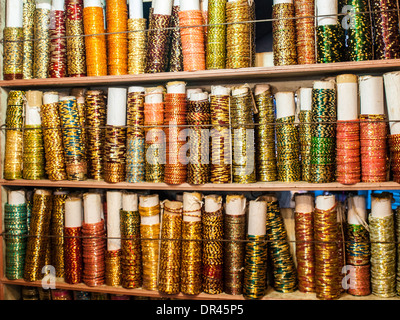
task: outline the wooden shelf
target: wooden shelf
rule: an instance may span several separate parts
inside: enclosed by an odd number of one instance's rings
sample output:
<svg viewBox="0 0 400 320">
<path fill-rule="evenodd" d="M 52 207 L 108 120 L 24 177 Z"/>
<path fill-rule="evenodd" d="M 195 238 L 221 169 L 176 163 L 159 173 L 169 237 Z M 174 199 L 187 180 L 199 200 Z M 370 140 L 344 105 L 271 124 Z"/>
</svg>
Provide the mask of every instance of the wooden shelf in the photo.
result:
<svg viewBox="0 0 400 320">
<path fill-rule="evenodd" d="M 352 185 L 344 185 L 336 182 L 332 183 L 325 183 L 317 184 L 305 182 L 294 182 L 290 183 L 282 182 L 260 182 L 248 184 L 239 184 L 235 183 L 221 184 L 217 184 L 191 185 L 187 183 L 176 185 L 171 185 L 164 183 L 130 183 L 126 182 L 114 183 L 109 183 L 102 181 L 89 180 L 83 181 L 65 181 L 35 180 L 8 180 L 0 179 L 0 186 L 15 187 L 72 188 L 93 189 L 112 189 L 147 190 L 184 191 L 222 191 L 235 192 L 258 191 L 315 191 L 319 190 L 326 191 L 346 191 L 369 190 L 400 190 L 400 184 L 393 182 L 371 183 L 360 183 Z"/>
<path fill-rule="evenodd" d="M 247 82 L 259 80 L 286 79 L 292 79 L 299 76 L 304 79 L 314 76 L 321 76 L 325 77 L 345 73 L 358 72 L 372 74 L 400 70 L 400 59 L 393 59 L 389 60 L 380 60 L 349 62 L 344 62 L 320 64 L 261 67 L 234 69 L 208 70 L 190 72 L 186 71 L 180 72 L 171 72 L 131 75 L 90 77 L 72 78 L 55 78 L 0 81 L 0 87 L 13 89 L 14 88 L 25 89 L 66 87 L 91 86 L 97 86 L 130 85 L 137 84 L 148 85 L 173 80 L 187 81 L 193 84 L 206 83 L 212 81 L 213 83 L 222 82 L 227 83 L 240 80 Z"/>
<path fill-rule="evenodd" d="M 56 289 L 79 291 L 95 292 L 113 294 L 150 297 L 163 298 L 168 298 L 190 300 L 244 300 L 243 295 L 229 295 L 224 293 L 215 295 L 203 293 L 194 296 L 190 295 L 186 295 L 181 293 L 176 295 L 169 295 L 161 293 L 157 291 L 152 291 L 139 288 L 140 289 L 127 289 L 120 287 L 114 287 L 103 285 L 94 287 L 90 287 L 82 283 L 76 284 L 67 284 L 61 279 L 57 279 L 56 284 Z M 280 293 L 269 287 L 268 288 L 265 295 L 262 300 L 318 300 L 315 293 L 304 293 L 297 291 L 290 293 Z M 359 297 L 343 293 L 339 299 L 342 300 L 399 300 L 399 297 L 387 298 L 381 298 L 374 295 Z M 42 287 L 42 281 L 29 282 L 22 280 L 10 280 L 2 277 L 1 282 L 8 285 L 27 286 Z"/>
</svg>

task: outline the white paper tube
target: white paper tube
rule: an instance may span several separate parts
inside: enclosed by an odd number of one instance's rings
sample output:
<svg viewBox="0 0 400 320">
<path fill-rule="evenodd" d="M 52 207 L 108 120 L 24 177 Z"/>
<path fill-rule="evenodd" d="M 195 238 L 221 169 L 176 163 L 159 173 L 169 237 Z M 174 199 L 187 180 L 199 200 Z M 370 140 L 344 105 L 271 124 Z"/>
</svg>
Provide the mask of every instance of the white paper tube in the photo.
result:
<svg viewBox="0 0 400 320">
<path fill-rule="evenodd" d="M 127 211 L 138 211 L 138 194 L 134 193 L 127 192 L 122 194 L 122 210 Z"/>
<path fill-rule="evenodd" d="M 337 82 L 337 120 L 342 121 L 355 120 L 359 118 L 358 111 L 358 79 L 356 75 L 348 74 L 338 76 L 336 80 Z"/>
<path fill-rule="evenodd" d="M 145 93 L 145 89 L 144 87 L 136 86 L 132 86 L 128 88 L 128 92 L 131 93 Z"/>
<path fill-rule="evenodd" d="M 201 10 L 204 11 L 208 11 L 208 0 L 202 0 L 200 4 Z"/>
<path fill-rule="evenodd" d="M 294 92 L 279 92 L 275 94 L 276 106 L 276 114 L 277 119 L 278 119 L 295 115 L 295 107 Z"/>
<path fill-rule="evenodd" d="M 204 199 L 204 211 L 207 212 L 211 212 L 209 213 L 215 212 L 221 209 L 222 205 L 222 196 L 218 195 L 206 195 Z"/>
<path fill-rule="evenodd" d="M 336 199 L 334 195 L 322 195 L 316 197 L 315 208 L 319 210 L 329 210 L 333 208 L 336 202 Z"/>
<path fill-rule="evenodd" d="M 185 82 L 175 81 L 173 82 L 168 82 L 166 86 L 167 92 L 167 93 L 176 94 L 186 94 L 186 84 Z"/>
<path fill-rule="evenodd" d="M 24 190 L 9 190 L 8 193 L 8 204 L 11 205 L 20 205 L 26 203 L 26 199 L 25 192 Z"/>
<path fill-rule="evenodd" d="M 85 9 L 87 7 L 99 7 L 103 8 L 103 6 L 101 0 L 84 0 L 84 5 Z"/>
<path fill-rule="evenodd" d="M 160 86 L 159 87 L 155 87 L 149 88 L 146 89 L 145 103 L 149 103 L 151 104 L 158 103 L 162 103 L 163 101 L 163 96 L 164 88 Z"/>
<path fill-rule="evenodd" d="M 270 85 L 266 84 L 259 84 L 255 86 L 254 93 L 256 96 L 263 93 L 268 90 L 270 90 Z"/>
<path fill-rule="evenodd" d="M 197 88 L 193 89 L 187 89 L 186 92 L 187 99 L 190 99 L 191 95 L 195 93 L 201 93 L 204 91 L 200 88 Z"/>
<path fill-rule="evenodd" d="M 183 221 L 201 221 L 201 216 L 202 200 L 202 196 L 200 193 L 196 192 L 184 192 L 183 195 L 183 210 L 186 211 L 190 212 L 190 216 L 184 215 L 183 216 Z"/>
<path fill-rule="evenodd" d="M 52 0 L 52 10 L 55 11 L 65 11 L 65 0 Z"/>
<path fill-rule="evenodd" d="M 293 0 L 274 0 L 273 3 L 273 5 L 285 3 L 283 4 L 293 4 Z"/>
<path fill-rule="evenodd" d="M 107 102 L 108 100 L 107 113 L 107 125 L 118 126 L 122 126 L 126 125 L 126 119 L 127 97 L 127 89 L 123 88 L 108 88 L 108 95 Z"/>
<path fill-rule="evenodd" d="M 158 194 L 155 194 L 151 195 L 144 195 L 139 197 L 139 207 L 144 207 L 148 208 L 149 207 L 153 207 L 157 205 L 159 205 L 159 198 Z M 140 222 L 143 225 L 150 225 L 159 224 L 160 222 L 160 214 L 158 214 L 148 217 L 142 217 L 141 215 Z"/>
<path fill-rule="evenodd" d="M 372 196 L 371 194 L 371 215 L 374 217 L 384 217 L 389 216 L 393 214 L 392 207 L 392 201 L 391 197 L 387 197 L 373 194 Z"/>
<path fill-rule="evenodd" d="M 180 1 L 182 0 L 174 0 L 173 5 L 174 6 L 180 6 Z"/>
<path fill-rule="evenodd" d="M 299 91 L 299 99 L 298 99 L 300 107 L 300 111 L 311 111 L 312 107 L 312 88 L 300 88 Z"/>
<path fill-rule="evenodd" d="M 199 93 L 195 92 L 197 93 L 192 93 L 190 96 L 189 100 L 193 101 L 197 101 L 208 100 L 209 96 L 207 92 L 203 92 Z"/>
<path fill-rule="evenodd" d="M 383 76 L 361 76 L 359 79 L 360 108 L 360 114 L 384 114 L 384 95 L 383 80 Z"/>
<path fill-rule="evenodd" d="M 79 197 L 68 197 L 65 202 L 65 227 L 70 228 L 82 227 L 83 214 L 82 205 L 82 199 Z"/>
<path fill-rule="evenodd" d="M 230 95 L 230 93 L 231 89 L 229 87 L 221 86 L 211 86 L 211 95 Z"/>
<path fill-rule="evenodd" d="M 59 100 L 59 96 L 58 92 L 47 92 L 43 94 L 43 103 L 44 105 L 48 104 L 57 103 Z"/>
<path fill-rule="evenodd" d="M 391 72 L 383 75 L 386 97 L 386 101 L 388 116 L 389 120 L 400 120 L 400 72 Z M 390 134 L 394 135 L 400 133 L 400 122 L 393 122 L 389 123 L 390 127 Z"/>
<path fill-rule="evenodd" d="M 180 11 L 196 10 L 200 10 L 200 1 L 198 0 L 182 0 L 180 4 Z"/>
<path fill-rule="evenodd" d="M 7 0 L 6 9 L 6 27 L 21 28 L 23 27 L 23 0 Z"/>
<path fill-rule="evenodd" d="M 121 237 L 120 226 L 120 211 L 122 207 L 122 192 L 118 191 L 107 191 L 106 198 L 107 196 L 107 236 L 111 239 L 108 239 L 107 244 L 107 250 L 112 251 L 121 249 L 121 242 L 120 235 Z"/>
<path fill-rule="evenodd" d="M 183 203 L 180 201 L 175 201 L 165 200 L 164 204 L 164 213 L 168 211 L 165 208 L 166 207 L 167 207 L 175 211 L 176 210 L 181 210 L 183 206 Z M 173 213 L 169 213 L 174 215 L 176 214 L 178 214 L 174 212 Z"/>
<path fill-rule="evenodd" d="M 317 19 L 317 24 L 318 26 L 329 25 L 336 25 L 338 17 L 337 18 L 338 10 L 338 1 L 336 0 L 316 0 L 315 5 L 318 18 Z"/>
<path fill-rule="evenodd" d="M 87 224 L 92 224 L 100 222 L 102 218 L 102 207 L 101 194 L 97 193 L 86 193 L 83 195 L 84 217 L 84 222 Z"/>
<path fill-rule="evenodd" d="M 132 19 L 142 19 L 143 17 L 143 0 L 129 0 L 129 18 Z"/>
<path fill-rule="evenodd" d="M 354 196 L 349 198 L 348 204 L 348 208 L 347 221 L 349 224 L 356 225 L 361 225 L 363 221 L 367 220 L 366 202 L 364 196 Z"/>
<path fill-rule="evenodd" d="M 25 110 L 25 124 L 28 125 L 40 125 L 41 123 L 40 109 L 43 102 L 43 93 L 40 91 L 27 91 L 26 96 L 27 102 Z"/>
<path fill-rule="evenodd" d="M 246 210 L 246 199 L 244 195 L 227 195 L 226 198 L 226 206 L 225 210 L 226 214 L 231 215 L 240 215 L 245 214 Z"/>
<path fill-rule="evenodd" d="M 259 53 L 256 53 L 255 66 L 258 67 L 273 67 L 274 65 L 274 57 L 273 52 L 263 52 Z"/>
<path fill-rule="evenodd" d="M 51 6 L 52 6 L 51 4 L 52 0 L 36 0 L 36 8 L 38 9 L 42 9 L 51 10 Z"/>
<path fill-rule="evenodd" d="M 232 96 L 237 96 L 247 94 L 249 90 L 249 88 L 245 86 L 241 86 L 239 87 L 233 87 L 232 89 L 232 93 L 231 91 Z"/>
<path fill-rule="evenodd" d="M 309 213 L 314 211 L 314 198 L 312 195 L 308 194 L 296 194 L 295 197 L 295 211 L 299 213 Z"/>
<path fill-rule="evenodd" d="M 335 88 L 335 81 L 333 80 L 323 80 L 319 81 L 315 81 L 313 84 L 313 88 L 316 89 L 323 89 L 334 90 Z"/>
<path fill-rule="evenodd" d="M 167 15 L 171 15 L 172 9 L 172 0 L 164 0 L 160 1 L 156 1 L 154 5 L 154 14 Z"/>
<path fill-rule="evenodd" d="M 248 234 L 251 235 L 259 236 L 267 234 L 266 233 L 267 204 L 265 201 L 261 201 L 251 200 L 253 201 L 249 201 L 249 205 L 248 228 Z"/>
</svg>

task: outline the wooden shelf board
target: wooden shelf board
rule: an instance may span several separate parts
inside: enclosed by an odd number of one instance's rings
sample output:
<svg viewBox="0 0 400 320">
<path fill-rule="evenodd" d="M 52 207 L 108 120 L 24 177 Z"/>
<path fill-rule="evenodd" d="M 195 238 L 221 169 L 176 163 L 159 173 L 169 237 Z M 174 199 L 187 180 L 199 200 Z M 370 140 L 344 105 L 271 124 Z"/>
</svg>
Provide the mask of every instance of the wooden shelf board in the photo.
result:
<svg viewBox="0 0 400 320">
<path fill-rule="evenodd" d="M 214 81 L 212 82 L 221 81 L 244 80 L 248 81 L 266 79 L 283 79 L 297 77 L 322 76 L 326 77 L 343 73 L 356 72 L 371 73 L 386 72 L 400 70 L 400 59 L 392 59 L 388 60 L 379 60 L 317 64 L 264 67 L 259 67 L 236 69 L 206 70 L 191 72 L 186 71 L 180 72 L 171 72 L 131 75 L 108 76 L 69 78 L 50 78 L 42 79 L 4 80 L 0 80 L 0 87 L 7 88 L 43 88 L 66 87 L 89 86 L 132 85 L 136 83 L 145 84 L 152 84 L 172 80 L 188 81 L 196 84 L 201 82 Z"/>
<path fill-rule="evenodd" d="M 162 298 L 169 298 L 187 300 L 244 300 L 243 295 L 229 295 L 224 293 L 215 295 L 203 293 L 193 296 L 180 293 L 175 295 L 169 295 L 161 293 L 157 291 L 146 290 L 141 288 L 135 289 L 127 289 L 120 287 L 114 287 L 103 285 L 94 287 L 90 287 L 82 283 L 76 284 L 68 284 L 63 281 L 63 279 L 58 278 L 56 282 L 56 289 L 79 291 L 94 292 L 113 294 Z M 304 293 L 297 291 L 290 293 L 280 293 L 269 287 L 267 290 L 265 295 L 261 300 L 318 300 L 315 293 Z M 339 299 L 342 300 L 399 300 L 399 297 L 387 298 L 381 298 L 371 294 L 367 296 L 353 296 L 343 292 Z M 6 278 L 2 278 L 0 281 L 4 284 L 9 285 L 42 287 L 42 281 L 29 282 L 22 280 L 24 279 L 14 280 L 10 280 Z"/>
<path fill-rule="evenodd" d="M 360 183 L 352 185 L 344 185 L 336 182 L 332 183 L 323 183 L 317 184 L 305 182 L 293 182 L 289 183 L 283 182 L 260 182 L 248 184 L 239 184 L 235 183 L 221 184 L 217 184 L 191 185 L 187 183 L 176 185 L 171 185 L 163 183 L 130 183 L 126 182 L 114 183 L 109 183 L 102 181 L 89 180 L 83 181 L 61 181 L 39 180 L 8 180 L 0 179 L 0 185 L 11 187 L 29 187 L 76 188 L 89 189 L 87 188 L 112 189 L 152 190 L 187 191 L 229 191 L 233 192 L 258 191 L 313 191 L 317 190 L 328 191 L 346 191 L 369 190 L 400 190 L 400 184 L 393 182 L 371 183 Z"/>
</svg>

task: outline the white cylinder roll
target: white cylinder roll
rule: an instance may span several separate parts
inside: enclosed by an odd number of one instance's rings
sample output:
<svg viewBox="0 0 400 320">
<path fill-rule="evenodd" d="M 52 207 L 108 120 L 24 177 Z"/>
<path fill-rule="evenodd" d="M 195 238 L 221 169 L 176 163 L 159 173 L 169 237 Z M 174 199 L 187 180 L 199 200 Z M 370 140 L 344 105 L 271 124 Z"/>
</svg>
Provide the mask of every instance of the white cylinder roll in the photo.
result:
<svg viewBox="0 0 400 320">
<path fill-rule="evenodd" d="M 345 121 L 354 120 L 358 119 L 359 115 L 358 100 L 358 79 L 356 75 L 348 74 L 337 76 L 337 117 L 338 121 Z"/>
<path fill-rule="evenodd" d="M 121 241 L 120 236 L 121 238 L 120 225 L 120 211 L 122 207 L 122 192 L 118 191 L 107 191 L 106 197 L 107 199 L 107 238 L 108 236 L 107 245 L 107 250 L 110 251 L 121 250 Z"/>
<path fill-rule="evenodd" d="M 132 86 L 128 88 L 128 93 L 145 93 L 145 88 L 140 86 Z"/>
<path fill-rule="evenodd" d="M 389 120 L 393 120 L 400 121 L 400 72 L 390 72 L 383 75 L 386 97 L 386 101 L 388 116 Z M 390 134 L 394 135 L 396 134 L 400 134 L 400 122 L 389 122 L 390 130 Z"/>
<path fill-rule="evenodd" d="M 295 114 L 295 105 L 294 92 L 279 92 L 275 94 L 276 106 L 276 118 L 278 119 L 296 115 Z"/>
<path fill-rule="evenodd" d="M 178 81 L 174 81 L 172 82 L 168 82 L 166 86 L 167 92 L 167 93 L 174 94 L 186 94 L 186 83 L 184 82 Z"/>
<path fill-rule="evenodd" d="M 123 88 L 108 88 L 108 95 L 107 99 L 108 103 L 107 110 L 107 125 L 118 126 L 126 126 L 126 120 L 127 98 L 127 89 Z"/>
<path fill-rule="evenodd" d="M 200 0 L 182 0 L 180 3 L 180 11 L 196 10 L 200 10 Z"/>
<path fill-rule="evenodd" d="M 22 28 L 23 26 L 23 0 L 7 0 L 6 7 L 6 27 L 18 28 Z"/>
<path fill-rule="evenodd" d="M 204 199 L 204 211 L 207 212 L 215 212 L 221 209 L 222 205 L 222 196 L 218 195 L 206 195 Z"/>
<path fill-rule="evenodd" d="M 9 205 L 20 205 L 26 203 L 26 198 L 25 191 L 23 190 L 8 190 L 8 199 L 7 201 Z"/>
<path fill-rule="evenodd" d="M 302 213 L 309 213 L 314 211 L 314 197 L 310 194 L 296 194 L 295 197 L 295 212 Z"/>
<path fill-rule="evenodd" d="M 304 87 L 299 89 L 299 97 L 298 102 L 300 107 L 300 111 L 311 111 L 312 107 L 312 88 L 306 88 Z"/>
<path fill-rule="evenodd" d="M 200 88 L 196 88 L 192 89 L 187 89 L 186 92 L 187 99 L 190 99 L 191 95 L 195 93 L 201 93 L 204 91 Z"/>
<path fill-rule="evenodd" d="M 249 201 L 249 205 L 248 228 L 248 235 L 261 236 L 266 234 L 266 230 L 267 208 L 267 201 L 262 201 L 253 200 Z"/>
<path fill-rule="evenodd" d="M 330 25 L 336 25 L 338 20 L 338 1 L 336 0 L 316 0 L 315 3 L 316 13 L 318 18 L 317 19 L 317 25 L 319 26 Z"/>
<path fill-rule="evenodd" d="M 393 214 L 392 207 L 392 198 L 388 196 L 388 197 L 377 195 L 372 194 L 371 197 L 371 215 L 374 217 L 378 217 L 382 218 Z"/>
<path fill-rule="evenodd" d="M 354 196 L 349 198 L 348 205 L 348 209 L 347 220 L 348 224 L 357 225 L 362 225 L 367 219 L 366 203 L 365 198 L 364 196 Z"/>
<path fill-rule="evenodd" d="M 255 86 L 254 93 L 256 96 L 263 93 L 268 90 L 270 90 L 270 85 L 266 84 L 259 84 Z"/>
<path fill-rule="evenodd" d="M 154 194 L 152 195 L 144 195 L 139 197 L 139 207 L 145 207 L 143 208 L 153 207 L 157 205 L 159 205 L 159 198 L 158 194 Z M 159 224 L 160 222 L 160 214 L 157 214 L 152 216 L 148 217 L 141 216 L 140 221 L 141 225 L 150 225 Z"/>
<path fill-rule="evenodd" d="M 226 214 L 231 215 L 242 215 L 246 213 L 246 199 L 244 195 L 227 195 L 226 198 L 226 206 L 225 210 Z"/>
<path fill-rule="evenodd" d="M 183 210 L 187 212 L 190 212 L 190 216 L 184 214 L 183 217 L 183 221 L 190 222 L 194 222 L 201 221 L 201 214 L 203 202 L 202 201 L 202 194 L 197 192 L 184 192 L 183 195 Z"/>
<path fill-rule="evenodd" d="M 122 194 L 122 210 L 127 211 L 138 211 L 138 194 L 136 193 L 126 192 Z"/>
<path fill-rule="evenodd" d="M 64 218 L 65 227 L 70 228 L 75 228 L 83 226 L 82 225 L 83 217 L 83 213 L 82 198 L 78 197 L 71 196 L 66 199 L 65 204 L 65 220 Z"/>
<path fill-rule="evenodd" d="M 143 0 L 129 0 L 129 19 L 142 19 L 143 17 Z"/>
<path fill-rule="evenodd" d="M 359 79 L 360 108 L 360 114 L 370 114 L 375 115 L 380 114 L 384 114 L 384 97 L 383 80 L 383 76 L 360 76 Z"/>
<path fill-rule="evenodd" d="M 282 4 L 293 4 L 293 0 L 274 0 L 273 3 L 273 5 Z"/>
<path fill-rule="evenodd" d="M 211 95 L 230 95 L 231 89 L 229 87 L 221 86 L 211 86 Z"/>
<path fill-rule="evenodd" d="M 197 101 L 208 100 L 209 96 L 207 92 L 201 92 L 199 93 L 195 92 L 197 93 L 192 93 L 190 96 L 189 100 L 192 101 Z"/>
<path fill-rule="evenodd" d="M 58 103 L 59 99 L 59 95 L 58 92 L 45 92 L 43 95 L 43 104 L 45 105 L 47 104 Z"/>
<path fill-rule="evenodd" d="M 163 101 L 163 96 L 164 88 L 160 86 L 156 87 L 148 88 L 146 90 L 145 103 L 153 104 L 156 103 L 162 103 Z"/>
<path fill-rule="evenodd" d="M 103 6 L 101 0 L 84 0 L 84 5 L 85 9 L 87 7 L 99 7 L 103 8 Z"/>
<path fill-rule="evenodd" d="M 102 205 L 101 194 L 99 193 L 86 193 L 83 195 L 84 217 L 84 222 L 87 224 L 92 224 L 99 223 L 102 219 L 102 212 L 103 214 Z"/>
<path fill-rule="evenodd" d="M 27 99 L 25 110 L 25 124 L 28 125 L 41 125 L 41 120 L 40 109 L 43 102 L 43 93 L 40 91 L 27 91 L 26 96 L 26 101 Z"/>
<path fill-rule="evenodd" d="M 52 0 L 52 10 L 55 11 L 65 11 L 65 0 Z"/>
<path fill-rule="evenodd" d="M 335 205 L 336 201 L 336 199 L 334 195 L 321 195 L 316 197 L 315 206 L 316 209 L 320 210 L 324 210 L 324 211 L 332 209 Z"/>
<path fill-rule="evenodd" d="M 172 9 L 173 0 L 162 0 L 160 1 L 156 1 L 154 4 L 154 14 L 167 15 L 171 15 Z"/>
</svg>

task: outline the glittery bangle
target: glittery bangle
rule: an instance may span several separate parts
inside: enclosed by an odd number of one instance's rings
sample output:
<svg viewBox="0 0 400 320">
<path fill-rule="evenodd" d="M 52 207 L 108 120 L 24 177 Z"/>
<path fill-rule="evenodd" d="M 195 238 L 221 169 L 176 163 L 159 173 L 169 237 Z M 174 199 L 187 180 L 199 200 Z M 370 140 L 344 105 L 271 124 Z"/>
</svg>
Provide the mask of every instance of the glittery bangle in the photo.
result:
<svg viewBox="0 0 400 320">
<path fill-rule="evenodd" d="M 3 31 L 3 41 L 4 45 L 3 62 L 3 79 L 8 80 L 23 79 L 23 28 L 11 27 L 5 27 Z"/>
<path fill-rule="evenodd" d="M 86 60 L 84 32 L 83 17 L 83 0 L 65 0 L 66 15 L 66 19 L 65 24 L 66 24 L 67 46 L 67 55 L 68 75 L 71 77 L 81 77 L 86 75 Z"/>
<path fill-rule="evenodd" d="M 170 26 L 172 29 L 170 32 L 170 42 L 168 70 L 170 72 L 176 72 L 183 71 L 183 64 L 182 45 L 179 20 L 179 14 L 180 6 L 174 5 L 172 8 L 171 18 L 171 22 Z"/>
<path fill-rule="evenodd" d="M 23 79 L 33 79 L 33 68 L 34 50 L 33 46 L 34 32 L 34 23 L 35 25 L 34 18 L 35 14 L 36 4 L 34 0 L 24 0 L 23 9 L 23 35 L 24 33 L 23 40 L 24 38 L 23 47 Z"/>
<path fill-rule="evenodd" d="M 54 192 L 52 201 L 53 203 L 51 219 L 51 225 L 50 232 L 52 236 L 51 241 L 52 255 L 52 259 L 56 272 L 56 277 L 64 278 L 65 274 L 64 261 L 64 223 L 65 207 L 65 203 L 67 196 L 66 194 Z"/>
<path fill-rule="evenodd" d="M 248 22 L 250 19 L 250 9 L 248 0 L 238 0 L 233 2 L 227 2 L 226 7 L 227 37 L 227 41 L 226 45 L 227 55 L 226 68 L 231 69 L 251 67 L 252 62 L 252 47 L 251 42 L 252 28 Z M 240 22 L 245 22 L 247 23 L 238 23 Z"/>
<path fill-rule="evenodd" d="M 51 20 L 52 24 L 50 28 L 50 45 L 49 72 L 49 78 L 61 78 L 67 76 L 67 50 L 66 43 L 65 12 L 62 10 L 51 11 Z"/>
<path fill-rule="evenodd" d="M 109 250 L 105 252 L 105 284 L 108 286 L 116 287 L 121 285 L 121 250 L 115 250 L 111 251 Z"/>
<path fill-rule="evenodd" d="M 223 242 L 218 240 L 223 240 L 223 207 L 214 212 L 208 212 L 204 211 L 202 214 L 202 222 L 203 226 L 202 230 L 203 248 L 202 260 L 203 262 L 203 292 L 211 294 L 219 294 L 223 292 Z"/>
<path fill-rule="evenodd" d="M 207 32 L 207 46 L 206 65 L 208 70 L 219 69 L 225 69 L 226 53 L 226 0 L 215 0 L 209 2 L 208 7 L 208 22 L 209 24 Z"/>
<path fill-rule="evenodd" d="M 34 42 L 34 53 L 33 74 L 34 78 L 48 78 L 48 68 L 50 60 L 49 47 L 50 49 L 50 36 L 49 32 L 50 20 L 50 9 L 36 8 L 35 13 L 35 21 L 34 36 L 36 40 Z"/>
<path fill-rule="evenodd" d="M 395 1 L 381 0 L 372 0 L 370 3 L 372 14 L 374 33 L 374 48 L 375 52 L 374 59 L 398 59 L 400 56 L 400 38 L 398 24 L 399 24 L 398 9 L 397 5 Z"/>
<path fill-rule="evenodd" d="M 24 125 L 23 138 L 23 178 L 29 180 L 39 180 L 45 178 L 45 158 L 43 137 L 41 125 Z"/>
<path fill-rule="evenodd" d="M 121 284 L 123 288 L 133 289 L 134 288 L 139 288 L 142 284 L 142 262 L 140 242 L 140 215 L 138 211 L 130 211 L 120 210 L 121 220 L 121 249 L 122 253 L 121 258 Z"/>
<path fill-rule="evenodd" d="M 271 259 L 272 263 L 274 282 L 273 286 L 276 291 L 284 293 L 296 291 L 298 285 L 297 282 L 296 270 L 293 258 L 291 254 L 284 222 L 283 218 L 280 212 L 279 205 L 277 200 L 270 201 L 267 201 L 267 212 L 266 231 L 268 243 L 268 250 L 271 255 Z"/>
<path fill-rule="evenodd" d="M 313 64 L 316 62 L 315 51 L 315 32 L 314 17 L 313 19 L 315 9 L 313 0 L 300 0 L 298 1 L 294 1 L 295 8 L 295 12 L 296 36 L 297 58 L 298 64 Z"/>
<path fill-rule="evenodd" d="M 265 235 L 259 236 L 247 235 L 247 239 L 245 251 L 244 283 L 243 288 L 243 296 L 247 299 L 262 299 L 265 294 L 267 285 L 267 244 Z"/>
<path fill-rule="evenodd" d="M 126 128 L 121 127 L 107 126 L 105 133 L 104 160 L 104 179 L 106 182 L 115 183 L 125 181 L 126 171 L 125 165 L 126 161 Z"/>
<path fill-rule="evenodd" d="M 25 260 L 24 279 L 26 281 L 35 281 L 39 280 L 43 277 L 42 268 L 45 264 L 45 253 L 48 246 L 49 237 L 48 237 L 52 206 L 52 196 L 48 195 L 35 193 L 33 199 L 32 216 L 30 221 L 29 236 L 27 244 Z"/>
<path fill-rule="evenodd" d="M 296 38 L 295 23 L 294 19 L 295 8 L 293 3 L 279 3 L 272 6 L 272 19 L 274 19 L 272 24 L 273 28 L 273 43 L 274 61 L 274 65 L 292 65 L 297 64 Z"/>
<path fill-rule="evenodd" d="M 181 256 L 181 241 L 179 240 L 182 236 L 182 207 L 180 207 L 179 213 L 170 209 L 165 204 L 163 213 L 161 233 L 160 258 L 159 276 L 158 283 L 158 291 L 168 294 L 178 294 L 180 291 L 180 278 Z"/>
<path fill-rule="evenodd" d="M 141 74 L 145 73 L 146 61 L 147 40 L 146 25 L 146 19 L 128 19 L 128 31 L 130 31 L 128 34 L 128 74 Z"/>
<path fill-rule="evenodd" d="M 332 25 L 325 25 L 317 27 L 317 63 L 330 63 L 343 61 L 342 60 L 343 43 L 342 38 L 342 28 L 339 24 Z"/>
</svg>

